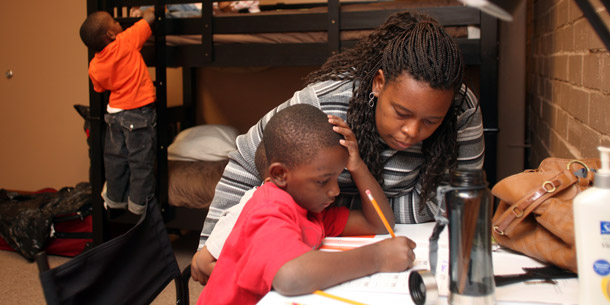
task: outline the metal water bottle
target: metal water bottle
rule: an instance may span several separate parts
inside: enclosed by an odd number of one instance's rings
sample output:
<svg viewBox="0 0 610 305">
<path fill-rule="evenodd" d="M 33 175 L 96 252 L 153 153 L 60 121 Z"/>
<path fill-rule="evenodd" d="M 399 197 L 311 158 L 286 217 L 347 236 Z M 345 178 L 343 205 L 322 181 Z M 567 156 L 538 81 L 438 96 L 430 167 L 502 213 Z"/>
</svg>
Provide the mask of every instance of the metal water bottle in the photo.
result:
<svg viewBox="0 0 610 305">
<path fill-rule="evenodd" d="M 491 250 L 491 239 L 492 195 L 487 186 L 486 176 L 484 170 L 455 169 L 450 174 L 449 185 L 444 187 L 444 200 L 446 207 L 446 211 L 449 241 L 449 292 L 448 303 L 453 305 L 470 304 L 478 304 L 482 305 L 495 304 L 495 288 Z"/>
</svg>

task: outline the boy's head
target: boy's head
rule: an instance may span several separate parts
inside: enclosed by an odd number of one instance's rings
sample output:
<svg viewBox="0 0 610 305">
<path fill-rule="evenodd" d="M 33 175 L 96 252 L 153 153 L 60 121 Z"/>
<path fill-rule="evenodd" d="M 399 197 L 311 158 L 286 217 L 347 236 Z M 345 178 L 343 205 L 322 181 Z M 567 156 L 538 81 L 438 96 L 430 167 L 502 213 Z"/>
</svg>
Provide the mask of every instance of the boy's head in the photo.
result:
<svg viewBox="0 0 610 305">
<path fill-rule="evenodd" d="M 348 157 L 347 150 L 339 143 L 343 136 L 333 131 L 333 126 L 329 123 L 327 115 L 314 106 L 303 104 L 297 104 L 280 111 L 271 118 L 265 127 L 263 134 L 265 148 L 271 181 L 289 193 L 299 205 L 310 211 L 318 213 L 331 204 L 339 193 L 338 176 L 343 171 Z"/>
<path fill-rule="evenodd" d="M 119 22 L 114 19 L 108 12 L 100 11 L 99 12 L 95 12 L 89 15 L 80 27 L 80 36 L 85 45 L 96 52 L 103 50 L 106 45 L 107 45 L 115 39 L 117 34 L 121 33 L 123 30 Z"/>
<path fill-rule="evenodd" d="M 255 165 L 261 179 L 261 180 L 265 180 L 268 176 L 268 167 L 265 150 L 264 143 L 262 140 L 259 144 L 255 153 Z"/>
</svg>

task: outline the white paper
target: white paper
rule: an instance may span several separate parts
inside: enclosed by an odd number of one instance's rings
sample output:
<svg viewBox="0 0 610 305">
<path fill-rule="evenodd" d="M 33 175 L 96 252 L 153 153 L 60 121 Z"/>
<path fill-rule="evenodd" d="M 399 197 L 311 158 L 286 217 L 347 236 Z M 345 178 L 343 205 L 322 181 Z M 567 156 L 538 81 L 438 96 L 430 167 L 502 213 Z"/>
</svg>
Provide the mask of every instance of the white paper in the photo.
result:
<svg viewBox="0 0 610 305">
<path fill-rule="evenodd" d="M 408 276 L 412 270 L 429 268 L 428 255 L 428 240 L 435 223 L 426 223 L 413 225 L 396 225 L 395 234 L 409 237 L 416 242 L 417 246 L 414 250 L 416 257 L 413 269 L 398 273 L 380 273 L 347 282 L 325 290 L 329 293 L 362 303 L 374 305 L 379 304 L 414 304 L 411 299 L 408 288 Z M 556 284 L 550 284 L 539 281 L 524 282 L 495 288 L 495 297 L 499 304 L 563 304 L 570 305 L 578 303 L 578 279 L 562 279 L 555 280 Z M 523 273 L 522 267 L 535 267 L 544 266 L 539 262 L 526 256 L 502 249 L 495 249 L 492 255 L 495 275 Z M 439 304 L 447 304 L 448 288 L 448 254 L 447 229 L 445 229 L 439 239 L 437 270 L 436 278 L 440 294 Z M 263 305 L 282 304 L 308 305 L 313 304 L 347 304 L 342 302 L 317 295 L 308 295 L 296 297 L 286 297 L 272 291 L 258 303 Z M 371 238 L 329 238 L 323 243 L 330 246 L 354 247 L 360 246 L 391 237 L 387 235 L 382 235 Z"/>
</svg>

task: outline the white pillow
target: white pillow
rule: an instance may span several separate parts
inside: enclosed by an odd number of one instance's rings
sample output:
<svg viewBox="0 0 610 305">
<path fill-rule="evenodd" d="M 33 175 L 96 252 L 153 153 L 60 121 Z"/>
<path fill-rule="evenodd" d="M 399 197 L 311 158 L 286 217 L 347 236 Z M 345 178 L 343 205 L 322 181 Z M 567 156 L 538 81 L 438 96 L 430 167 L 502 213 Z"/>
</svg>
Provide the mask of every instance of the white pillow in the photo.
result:
<svg viewBox="0 0 610 305">
<path fill-rule="evenodd" d="M 218 161 L 228 159 L 229 152 L 236 149 L 235 140 L 239 133 L 237 129 L 231 126 L 210 124 L 208 125 L 201 125 L 189 128 L 182 131 L 178 134 L 172 143 L 168 148 L 168 160 L 195 161 L 199 160 L 204 161 Z"/>
</svg>

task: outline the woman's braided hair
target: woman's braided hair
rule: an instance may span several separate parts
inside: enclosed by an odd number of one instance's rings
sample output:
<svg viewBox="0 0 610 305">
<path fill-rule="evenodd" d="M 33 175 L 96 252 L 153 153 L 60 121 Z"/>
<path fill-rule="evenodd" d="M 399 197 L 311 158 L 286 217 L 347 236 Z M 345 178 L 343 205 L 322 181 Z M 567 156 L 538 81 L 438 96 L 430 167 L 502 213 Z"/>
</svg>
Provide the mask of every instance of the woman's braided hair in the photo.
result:
<svg viewBox="0 0 610 305">
<path fill-rule="evenodd" d="M 354 47 L 332 57 L 318 70 L 307 76 L 307 83 L 329 80 L 354 80 L 354 92 L 349 105 L 347 115 L 347 122 L 357 138 L 361 157 L 379 183 L 383 184 L 382 172 L 385 161 L 380 154 L 384 147 L 376 129 L 374 108 L 368 106 L 368 96 L 372 89 L 373 80 L 378 70 L 382 69 L 386 81 L 386 85 L 405 73 L 417 80 L 426 82 L 432 89 L 453 90 L 457 93 L 462 84 L 463 62 L 459 48 L 438 22 L 430 16 L 414 12 L 399 12 L 389 17 L 387 21 Z M 426 199 L 434 190 L 440 181 L 445 170 L 456 166 L 458 146 L 457 141 L 457 112 L 463 99 L 454 99 L 454 104 L 449 110 L 442 123 L 432 135 L 423 141 L 422 150 L 424 160 L 419 172 L 422 188 L 421 199 Z"/>
</svg>

